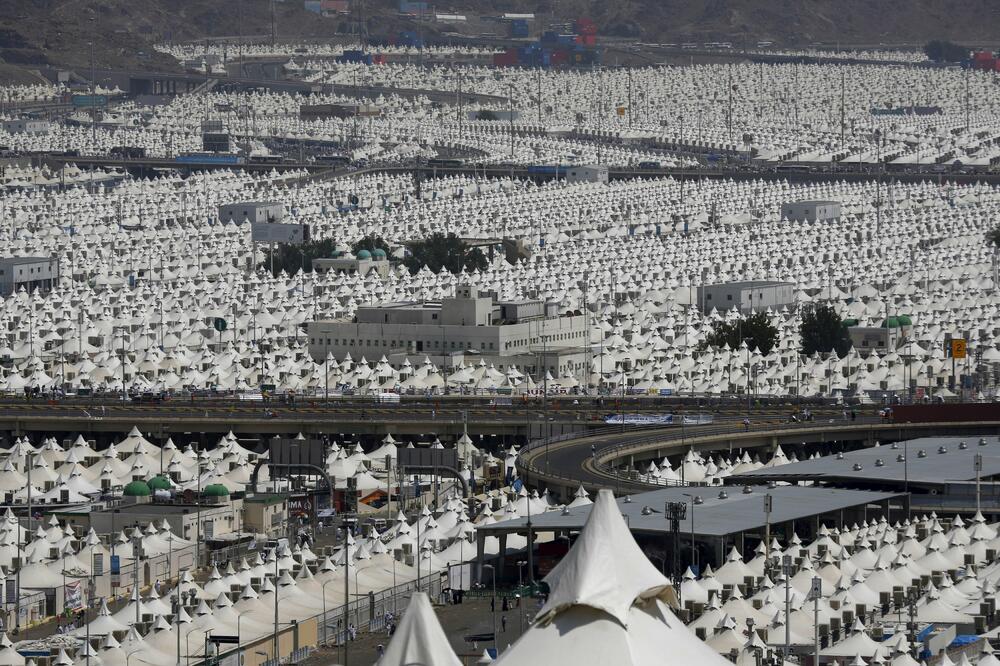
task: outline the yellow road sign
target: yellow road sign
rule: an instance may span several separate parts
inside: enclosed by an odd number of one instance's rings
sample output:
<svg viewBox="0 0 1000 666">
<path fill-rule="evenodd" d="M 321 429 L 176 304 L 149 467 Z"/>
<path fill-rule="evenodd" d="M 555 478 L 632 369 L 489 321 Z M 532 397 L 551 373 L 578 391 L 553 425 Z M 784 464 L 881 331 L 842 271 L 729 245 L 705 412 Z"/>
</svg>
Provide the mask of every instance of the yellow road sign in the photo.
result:
<svg viewBox="0 0 1000 666">
<path fill-rule="evenodd" d="M 953 358 L 960 359 L 966 358 L 967 348 L 967 342 L 963 339 L 953 339 L 950 341 L 951 347 L 951 354 Z"/>
</svg>

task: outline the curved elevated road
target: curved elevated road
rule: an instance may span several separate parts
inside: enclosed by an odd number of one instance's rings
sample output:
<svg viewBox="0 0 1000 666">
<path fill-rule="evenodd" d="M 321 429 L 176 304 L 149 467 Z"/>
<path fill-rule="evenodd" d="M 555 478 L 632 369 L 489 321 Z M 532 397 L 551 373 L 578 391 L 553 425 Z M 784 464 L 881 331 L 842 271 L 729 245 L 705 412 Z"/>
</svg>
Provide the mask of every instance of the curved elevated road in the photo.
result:
<svg viewBox="0 0 1000 666">
<path fill-rule="evenodd" d="M 837 441 L 864 441 L 870 444 L 877 440 L 900 440 L 919 436 L 969 434 L 1000 434 L 1000 422 L 904 423 L 884 422 L 877 418 L 865 417 L 850 422 L 832 418 L 796 424 L 785 421 L 758 420 L 746 431 L 740 419 L 734 419 L 709 425 L 626 430 L 607 428 L 584 435 L 572 435 L 533 442 L 519 453 L 517 463 L 518 471 L 529 484 L 546 487 L 558 497 L 567 498 L 581 485 L 591 491 L 604 487 L 620 492 L 638 492 L 658 487 L 627 476 L 614 474 L 611 466 L 624 464 L 641 468 L 651 461 L 692 450 L 706 451 L 731 450 L 735 448 L 773 448 L 777 445 Z"/>
</svg>

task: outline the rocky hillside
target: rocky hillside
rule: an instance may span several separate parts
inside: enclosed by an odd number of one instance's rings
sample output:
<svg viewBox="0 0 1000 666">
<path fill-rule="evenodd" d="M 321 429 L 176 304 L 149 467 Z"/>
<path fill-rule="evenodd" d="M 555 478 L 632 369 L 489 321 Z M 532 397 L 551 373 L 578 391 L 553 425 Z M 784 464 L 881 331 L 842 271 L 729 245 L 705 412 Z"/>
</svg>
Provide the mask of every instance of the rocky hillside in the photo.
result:
<svg viewBox="0 0 1000 666">
<path fill-rule="evenodd" d="M 471 17 L 513 11 L 535 12 L 543 21 L 588 16 L 596 21 L 605 36 L 635 37 L 647 41 L 724 40 L 739 44 L 768 38 L 781 45 L 808 45 L 816 42 L 858 45 L 919 44 L 933 38 L 960 40 L 968 44 L 1000 46 L 1000 4 L 993 0 L 964 0 L 955 3 L 938 0 L 617 0 L 611 3 L 586 0 L 453 0 L 432 3 L 438 12 L 464 13 Z M 89 63 L 92 41 L 98 67 L 168 67 L 173 64 L 150 48 L 159 40 L 188 40 L 244 34 L 269 38 L 271 30 L 270 0 L 0 0 L 0 61 L 9 66 L 47 64 L 84 66 Z M 323 18 L 305 11 L 300 0 L 275 1 L 275 26 L 279 38 L 331 36 L 347 27 L 345 18 Z M 391 34 L 402 25 L 396 15 L 397 0 L 365 0 L 364 11 L 372 34 Z M 437 27 L 429 23 L 423 28 L 428 35 Z M 481 23 L 473 21 L 469 28 L 474 31 Z"/>
</svg>

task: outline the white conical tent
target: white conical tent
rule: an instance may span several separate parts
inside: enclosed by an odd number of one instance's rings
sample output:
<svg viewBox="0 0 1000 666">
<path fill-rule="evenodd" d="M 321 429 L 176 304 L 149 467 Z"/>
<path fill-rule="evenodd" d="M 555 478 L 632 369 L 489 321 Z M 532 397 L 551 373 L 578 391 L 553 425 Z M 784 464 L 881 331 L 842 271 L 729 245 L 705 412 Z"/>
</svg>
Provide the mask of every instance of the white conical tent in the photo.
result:
<svg viewBox="0 0 1000 666">
<path fill-rule="evenodd" d="M 580 536 L 568 554 L 545 579 L 551 590 L 548 601 L 538 614 L 535 624 L 497 660 L 498 666 L 564 664 L 612 664 L 624 666 L 659 666 L 666 663 L 724 666 L 729 663 L 696 637 L 670 610 L 667 603 L 677 603 L 668 580 L 649 562 L 633 539 L 609 489 L 601 490 Z"/>
<path fill-rule="evenodd" d="M 426 593 L 414 592 L 409 604 L 382 658 L 377 662 L 378 666 L 462 666 L 462 663 L 451 649 L 448 640 L 437 619 Z"/>
</svg>

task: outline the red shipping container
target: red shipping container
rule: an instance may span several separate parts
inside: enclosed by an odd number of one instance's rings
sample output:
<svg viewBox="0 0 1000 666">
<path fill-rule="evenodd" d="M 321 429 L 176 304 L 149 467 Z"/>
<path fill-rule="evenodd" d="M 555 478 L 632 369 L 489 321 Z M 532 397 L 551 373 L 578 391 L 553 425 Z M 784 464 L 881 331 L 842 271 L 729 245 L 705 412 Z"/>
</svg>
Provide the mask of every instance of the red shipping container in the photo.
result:
<svg viewBox="0 0 1000 666">
<path fill-rule="evenodd" d="M 596 46 L 596 35 L 584 35 L 583 38 L 584 39 L 583 44 L 586 46 Z"/>
<path fill-rule="evenodd" d="M 577 35 L 575 39 L 575 43 L 578 44 L 584 44 L 584 36 L 582 35 Z"/>
<path fill-rule="evenodd" d="M 569 59 L 569 52 L 565 50 L 556 50 L 552 52 L 550 61 L 551 65 L 556 65 L 565 64 Z"/>
<path fill-rule="evenodd" d="M 582 17 L 577 20 L 575 25 L 576 31 L 580 34 L 597 34 L 597 26 L 590 18 Z"/>
<path fill-rule="evenodd" d="M 998 59 L 994 61 L 994 68 L 993 68 L 995 72 L 1000 72 L 1000 59 Z"/>
</svg>

